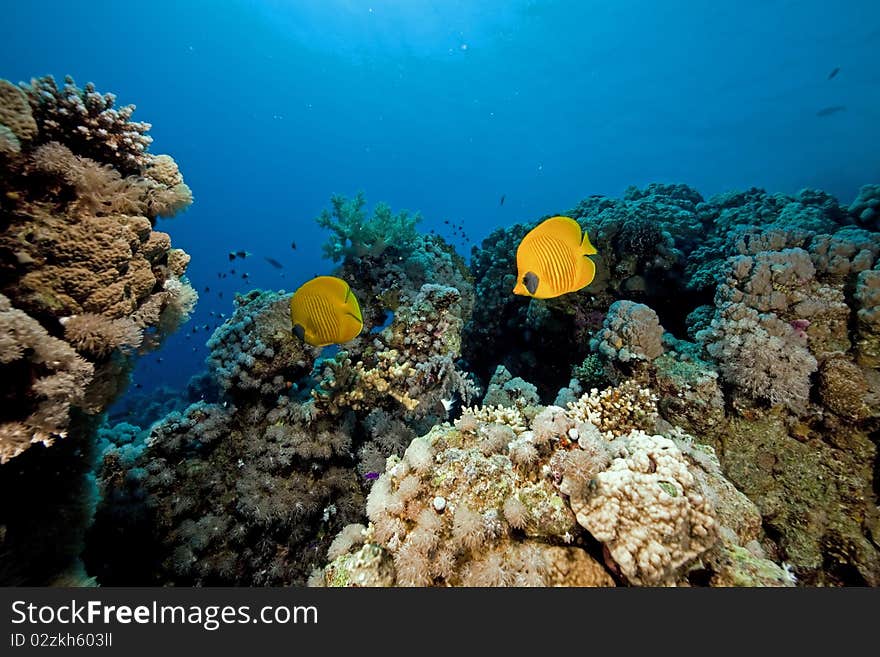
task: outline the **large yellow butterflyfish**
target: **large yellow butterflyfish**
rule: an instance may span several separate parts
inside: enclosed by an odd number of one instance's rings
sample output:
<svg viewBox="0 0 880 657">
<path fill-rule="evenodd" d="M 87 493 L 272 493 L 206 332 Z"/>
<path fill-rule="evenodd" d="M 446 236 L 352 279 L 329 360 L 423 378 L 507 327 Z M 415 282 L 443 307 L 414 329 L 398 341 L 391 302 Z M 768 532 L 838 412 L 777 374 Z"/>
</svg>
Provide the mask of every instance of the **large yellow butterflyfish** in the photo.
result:
<svg viewBox="0 0 880 657">
<path fill-rule="evenodd" d="M 293 333 L 310 345 L 318 347 L 348 342 L 358 336 L 363 327 L 362 315 L 357 299 L 348 284 L 340 278 L 329 276 L 320 276 L 309 281 L 296 290 L 290 300 L 290 311 Z"/>
<path fill-rule="evenodd" d="M 521 242 L 516 253 L 518 273 L 514 294 L 543 299 L 555 297 L 582 289 L 592 281 L 595 275 L 595 264 L 588 256 L 598 253 L 590 242 L 586 232 L 582 232 L 578 223 L 569 217 L 555 216 L 544 221 L 528 233 Z"/>
</svg>

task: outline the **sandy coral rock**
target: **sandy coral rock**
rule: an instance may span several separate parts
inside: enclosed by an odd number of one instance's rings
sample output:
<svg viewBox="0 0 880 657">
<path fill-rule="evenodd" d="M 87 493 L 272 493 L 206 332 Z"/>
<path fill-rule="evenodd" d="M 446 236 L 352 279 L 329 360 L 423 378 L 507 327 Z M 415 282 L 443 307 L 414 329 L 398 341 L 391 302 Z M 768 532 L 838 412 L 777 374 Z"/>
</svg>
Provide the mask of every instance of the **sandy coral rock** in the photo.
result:
<svg viewBox="0 0 880 657">
<path fill-rule="evenodd" d="M 717 539 L 717 526 L 714 509 L 700 490 L 683 457 L 673 441 L 661 436 L 652 436 L 637 430 L 615 441 L 616 456 L 609 468 L 597 476 L 595 490 L 583 498 L 570 500 L 580 524 L 605 546 L 630 583 L 654 585 L 674 583 L 680 568 L 713 546 Z"/>
<path fill-rule="evenodd" d="M 725 422 L 725 403 L 718 372 L 709 364 L 698 359 L 682 359 L 668 352 L 655 360 L 656 372 L 656 383 L 659 399 L 658 406 L 660 415 L 672 424 L 702 436 L 713 434 Z"/>
<path fill-rule="evenodd" d="M 609 308 L 602 328 L 591 341 L 591 349 L 598 352 L 607 359 L 625 363 L 637 360 L 652 361 L 664 352 L 662 339 L 663 329 L 655 311 L 643 304 L 623 300 L 614 302 Z"/>
<path fill-rule="evenodd" d="M 725 531 L 733 536 L 729 537 L 737 544 L 745 546 L 763 535 L 761 514 L 756 505 L 732 484 L 725 476 L 715 451 L 712 447 L 696 442 L 693 437 L 675 429 L 666 436 L 673 440 L 689 464 L 689 469 L 702 493 L 711 504 L 715 512 L 718 526 L 723 529 L 721 533 L 724 540 L 728 537 Z"/>
<path fill-rule="evenodd" d="M 37 126 L 31 111 L 27 98 L 21 89 L 4 79 L 0 79 L 0 125 L 6 126 L 20 142 L 33 140 L 37 133 Z"/>
</svg>

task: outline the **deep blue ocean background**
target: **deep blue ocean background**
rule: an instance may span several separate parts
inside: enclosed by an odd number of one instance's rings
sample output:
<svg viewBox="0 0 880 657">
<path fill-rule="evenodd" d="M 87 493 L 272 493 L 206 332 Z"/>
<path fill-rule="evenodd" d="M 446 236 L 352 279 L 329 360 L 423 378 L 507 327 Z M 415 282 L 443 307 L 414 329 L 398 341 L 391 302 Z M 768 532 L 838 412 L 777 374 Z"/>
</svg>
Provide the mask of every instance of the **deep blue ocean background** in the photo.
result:
<svg viewBox="0 0 880 657">
<path fill-rule="evenodd" d="M 313 0 L 6 1 L 3 5 L 0 76 L 16 82 L 51 73 L 60 81 L 66 73 L 138 107 L 133 119 L 152 122 L 153 152 L 172 154 L 194 192 L 195 204 L 183 214 L 158 226 L 193 257 L 187 274 L 202 296 L 191 322 L 138 365 L 133 380 L 147 389 L 159 384 L 182 387 L 204 365 L 206 341 L 222 313 L 231 314 L 233 294 L 255 287 L 292 290 L 316 273 L 328 273 L 333 265 L 319 256 L 326 234 L 313 221 L 335 193 L 365 192 L 369 201 L 423 212 L 423 228 L 450 236 L 464 254 L 495 227 L 567 210 L 588 194 L 620 195 L 629 185 L 683 181 L 705 195 L 756 186 L 789 194 L 807 186 L 826 190 L 848 204 L 862 184 L 880 181 L 880 1 L 744 0 L 738 2 L 625 0 Z M 251 251 L 251 259 L 229 263 L 229 250 Z M 470 243 L 450 231 L 453 224 L 462 225 Z M 280 271 L 262 259 L 268 256 L 284 264 Z M 237 275 L 218 279 L 233 266 Z M 846 108 L 823 116 L 821 109 Z"/>
</svg>

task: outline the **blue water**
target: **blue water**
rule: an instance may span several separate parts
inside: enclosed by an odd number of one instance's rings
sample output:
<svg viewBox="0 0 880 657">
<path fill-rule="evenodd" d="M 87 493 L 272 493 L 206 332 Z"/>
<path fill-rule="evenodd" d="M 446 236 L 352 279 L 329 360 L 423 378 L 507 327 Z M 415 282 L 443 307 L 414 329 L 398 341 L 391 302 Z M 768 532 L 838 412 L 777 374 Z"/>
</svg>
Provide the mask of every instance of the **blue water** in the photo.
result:
<svg viewBox="0 0 880 657">
<path fill-rule="evenodd" d="M 568 209 L 587 194 L 620 195 L 627 186 L 659 182 L 687 182 L 705 195 L 752 186 L 790 193 L 807 186 L 827 190 L 849 203 L 860 185 L 880 179 L 880 67 L 880 1 L 756 0 L 722 2 L 670 0 L 472 1 L 385 0 L 63 1 L 3 2 L 4 37 L 0 42 L 0 76 L 16 81 L 46 74 L 69 75 L 138 106 L 134 119 L 152 122 L 153 152 L 172 154 L 194 192 L 195 204 L 185 213 L 158 226 L 193 257 L 187 274 L 202 296 L 193 319 L 158 352 L 142 360 L 133 377 L 146 388 L 159 382 L 180 387 L 203 366 L 206 340 L 220 313 L 231 314 L 233 293 L 257 287 L 292 290 L 307 278 L 332 268 L 319 254 L 325 235 L 312 221 L 335 193 L 365 192 L 368 199 L 423 212 L 423 227 L 452 236 L 446 221 L 461 225 L 473 243 L 498 226 Z M 230 264 L 227 253 L 242 248 L 255 255 Z M 825 117 L 816 112 L 834 105 L 847 108 Z M 262 258 L 273 257 L 286 266 L 280 272 Z M 232 266 L 237 275 L 217 279 Z M 464 254 L 470 245 L 455 239 Z"/>
</svg>

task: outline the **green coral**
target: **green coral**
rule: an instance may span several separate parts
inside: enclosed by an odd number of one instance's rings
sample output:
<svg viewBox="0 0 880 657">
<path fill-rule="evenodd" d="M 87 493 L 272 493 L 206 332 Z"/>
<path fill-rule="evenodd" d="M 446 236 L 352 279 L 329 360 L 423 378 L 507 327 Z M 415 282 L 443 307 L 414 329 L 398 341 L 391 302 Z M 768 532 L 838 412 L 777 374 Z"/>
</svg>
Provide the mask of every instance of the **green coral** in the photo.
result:
<svg viewBox="0 0 880 657">
<path fill-rule="evenodd" d="M 572 371 L 572 376 L 580 382 L 587 390 L 594 388 L 601 389 L 607 386 L 609 382 L 605 372 L 604 365 L 597 354 L 590 354 L 585 358 L 581 364 L 574 367 Z"/>
<path fill-rule="evenodd" d="M 418 235 L 415 226 L 422 219 L 419 213 L 412 215 L 405 210 L 394 213 L 386 203 L 378 203 L 374 209 L 372 216 L 368 218 L 365 210 L 366 200 L 363 193 L 359 192 L 354 198 L 349 199 L 341 195 L 332 195 L 331 200 L 332 209 L 325 209 L 316 220 L 319 226 L 328 229 L 333 233 L 328 241 L 322 247 L 325 257 L 337 262 L 350 256 L 357 258 L 368 256 L 378 258 L 389 246 L 405 252 L 413 251 Z"/>
</svg>

